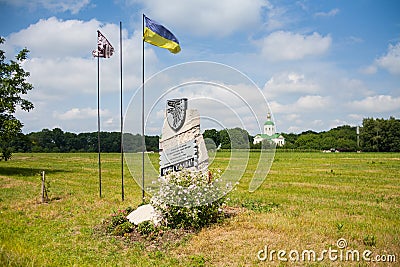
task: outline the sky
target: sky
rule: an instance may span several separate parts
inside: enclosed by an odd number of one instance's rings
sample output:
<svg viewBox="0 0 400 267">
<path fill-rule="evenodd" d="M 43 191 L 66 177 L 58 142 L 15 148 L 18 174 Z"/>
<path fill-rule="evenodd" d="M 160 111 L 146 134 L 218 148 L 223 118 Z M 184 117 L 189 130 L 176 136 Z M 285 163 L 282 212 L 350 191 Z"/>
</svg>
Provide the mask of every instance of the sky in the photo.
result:
<svg viewBox="0 0 400 267">
<path fill-rule="evenodd" d="M 113 57 L 100 60 L 100 93 L 101 127 L 102 131 L 120 131 L 120 21 L 122 25 L 123 91 L 123 111 L 126 124 L 139 123 L 140 113 L 139 93 L 142 77 L 142 13 L 165 26 L 178 38 L 182 51 L 176 54 L 149 44 L 145 44 L 145 80 L 153 80 L 153 85 L 146 89 L 146 134 L 161 134 L 164 102 L 167 98 L 188 97 L 201 114 L 207 114 L 221 128 L 242 126 L 253 135 L 260 132 L 260 126 L 266 119 L 268 110 L 272 113 L 278 132 L 299 133 L 306 130 L 323 131 L 342 125 L 362 126 L 362 119 L 369 117 L 379 118 L 400 117 L 400 2 L 395 0 L 374 1 L 370 0 L 336 1 L 299 0 L 295 1 L 240 0 L 200 1 L 119 0 L 107 1 L 83 0 L 0 0 L 0 35 L 7 40 L 0 48 L 5 51 L 7 59 L 12 59 L 24 46 L 31 51 L 22 66 L 30 73 L 29 81 L 35 87 L 25 97 L 36 106 L 29 113 L 18 109 L 15 116 L 24 124 L 23 133 L 57 128 L 74 133 L 97 131 L 97 59 L 91 55 L 97 44 L 97 30 L 101 31 L 115 48 Z M 199 73 L 187 62 L 208 62 Z M 211 82 L 189 87 L 181 86 L 187 80 Z M 163 98 L 171 87 L 177 85 L 182 89 Z M 203 129 L 213 126 L 205 123 Z M 214 88 L 210 83 L 222 85 Z"/>
</svg>

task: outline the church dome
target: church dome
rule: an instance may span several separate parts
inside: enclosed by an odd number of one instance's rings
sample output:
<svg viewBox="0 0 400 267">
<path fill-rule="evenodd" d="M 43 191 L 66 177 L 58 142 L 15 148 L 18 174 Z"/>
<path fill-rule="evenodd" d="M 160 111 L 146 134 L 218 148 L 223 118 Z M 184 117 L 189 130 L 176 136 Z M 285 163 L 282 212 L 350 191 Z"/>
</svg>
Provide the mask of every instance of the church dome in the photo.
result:
<svg viewBox="0 0 400 267">
<path fill-rule="evenodd" d="M 274 122 L 273 122 L 269 120 L 265 122 L 264 125 L 270 125 L 274 126 Z"/>
<path fill-rule="evenodd" d="M 263 124 L 266 125 L 270 125 L 274 126 L 274 123 L 271 119 L 271 115 L 269 112 L 267 115 L 267 121 Z"/>
</svg>

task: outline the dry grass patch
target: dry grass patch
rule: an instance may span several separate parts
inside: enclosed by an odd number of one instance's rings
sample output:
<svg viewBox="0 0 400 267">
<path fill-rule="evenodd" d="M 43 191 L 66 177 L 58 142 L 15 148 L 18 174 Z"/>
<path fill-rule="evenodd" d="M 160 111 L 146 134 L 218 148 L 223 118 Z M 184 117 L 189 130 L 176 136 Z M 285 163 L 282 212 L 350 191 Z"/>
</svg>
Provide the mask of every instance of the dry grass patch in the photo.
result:
<svg viewBox="0 0 400 267">
<path fill-rule="evenodd" d="M 33 185 L 35 184 L 32 182 L 28 182 L 16 179 L 13 179 L 9 177 L 4 176 L 0 176 L 0 188 L 4 188 L 4 189 L 8 188 L 12 188 L 17 187 L 26 186 L 27 183 Z"/>
</svg>

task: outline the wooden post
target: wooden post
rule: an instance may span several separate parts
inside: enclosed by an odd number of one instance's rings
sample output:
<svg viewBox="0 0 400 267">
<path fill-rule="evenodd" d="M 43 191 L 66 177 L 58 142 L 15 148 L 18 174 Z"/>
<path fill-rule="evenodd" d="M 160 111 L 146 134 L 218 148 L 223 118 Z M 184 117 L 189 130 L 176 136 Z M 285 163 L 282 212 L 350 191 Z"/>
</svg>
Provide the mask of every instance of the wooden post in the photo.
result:
<svg viewBox="0 0 400 267">
<path fill-rule="evenodd" d="M 42 171 L 42 203 L 46 202 L 45 201 L 45 171 Z"/>
</svg>

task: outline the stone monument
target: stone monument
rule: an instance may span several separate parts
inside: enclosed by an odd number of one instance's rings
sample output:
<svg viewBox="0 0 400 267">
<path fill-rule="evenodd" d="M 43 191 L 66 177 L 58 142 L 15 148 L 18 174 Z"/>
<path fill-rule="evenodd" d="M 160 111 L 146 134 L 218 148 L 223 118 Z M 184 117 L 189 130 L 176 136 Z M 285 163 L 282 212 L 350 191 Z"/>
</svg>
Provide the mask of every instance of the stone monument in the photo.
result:
<svg viewBox="0 0 400 267">
<path fill-rule="evenodd" d="M 207 151 L 203 137 L 200 131 L 200 117 L 199 112 L 195 109 L 188 109 L 188 101 L 186 97 L 181 99 L 175 99 L 167 100 L 165 118 L 159 143 L 160 155 L 160 177 L 164 176 L 169 172 L 173 171 L 177 172 L 183 169 L 205 173 L 208 172 L 208 156 Z"/>
<path fill-rule="evenodd" d="M 200 116 L 198 111 L 194 109 L 187 109 L 188 101 L 186 98 L 167 100 L 165 118 L 162 130 L 162 134 L 159 141 L 160 157 L 160 176 L 162 177 L 172 171 L 177 172 L 185 169 L 196 172 L 208 173 L 208 155 L 205 143 L 202 135 L 200 132 Z M 127 216 L 128 220 L 136 225 L 144 221 L 151 221 L 157 226 L 163 217 L 149 204 L 141 206 Z"/>
</svg>

